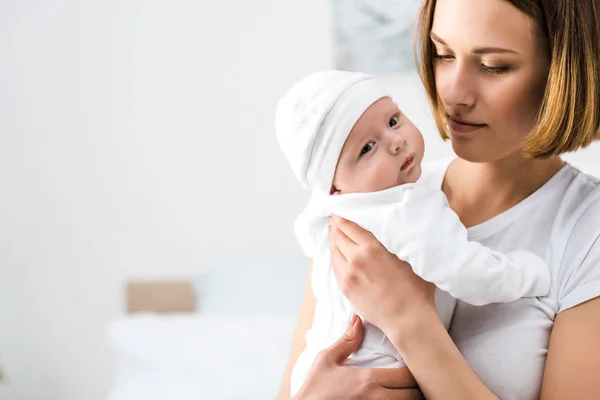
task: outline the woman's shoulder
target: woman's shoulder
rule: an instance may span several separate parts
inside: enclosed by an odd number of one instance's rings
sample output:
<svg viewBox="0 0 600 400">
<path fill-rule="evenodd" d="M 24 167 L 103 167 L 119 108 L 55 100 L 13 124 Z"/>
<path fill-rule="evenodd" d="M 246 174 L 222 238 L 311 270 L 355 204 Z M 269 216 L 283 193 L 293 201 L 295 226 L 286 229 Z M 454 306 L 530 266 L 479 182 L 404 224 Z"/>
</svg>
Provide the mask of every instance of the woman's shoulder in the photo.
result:
<svg viewBox="0 0 600 400">
<path fill-rule="evenodd" d="M 589 191 L 597 193 L 600 188 L 600 176 L 591 175 L 582 171 L 576 167 L 568 163 L 566 164 L 575 177 L 574 184 Z"/>
<path fill-rule="evenodd" d="M 555 217 L 553 242 L 561 246 L 559 268 L 557 278 L 558 283 L 557 288 L 559 311 L 563 311 L 580 303 L 600 295 L 600 178 L 587 174 L 567 163 L 565 174 L 565 183 L 556 187 L 549 193 L 560 198 L 560 206 Z"/>
<path fill-rule="evenodd" d="M 570 164 L 566 164 L 562 173 L 562 179 L 556 180 L 555 184 L 550 187 L 545 195 L 559 198 L 561 203 L 560 214 L 564 219 L 563 223 L 567 223 L 569 219 L 574 226 L 582 222 L 582 218 L 591 218 L 600 231 L 600 178 L 583 172 L 579 169 Z"/>
<path fill-rule="evenodd" d="M 586 245 L 578 241 L 573 242 L 572 237 L 579 231 L 584 230 L 588 236 L 593 237 L 600 235 L 600 178 L 583 172 L 571 164 L 566 163 L 563 168 L 536 192 L 522 203 L 523 207 L 514 207 L 519 211 L 517 216 L 526 223 L 533 223 L 540 219 L 552 222 L 551 238 L 555 245 L 570 246 Z"/>
</svg>

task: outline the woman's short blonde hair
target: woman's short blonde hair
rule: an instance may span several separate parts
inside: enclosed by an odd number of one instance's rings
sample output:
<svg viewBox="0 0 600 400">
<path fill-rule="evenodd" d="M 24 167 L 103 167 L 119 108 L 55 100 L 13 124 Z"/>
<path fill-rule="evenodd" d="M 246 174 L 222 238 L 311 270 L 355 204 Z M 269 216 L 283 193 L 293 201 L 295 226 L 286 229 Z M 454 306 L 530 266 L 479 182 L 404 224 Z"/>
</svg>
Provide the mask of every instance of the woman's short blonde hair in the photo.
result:
<svg viewBox="0 0 600 400">
<path fill-rule="evenodd" d="M 551 57 L 551 62 L 545 91 L 535 127 L 524 140 L 523 155 L 532 158 L 543 158 L 577 150 L 587 146 L 600 137 L 600 3 L 596 0 L 506 0 L 529 16 L 548 47 Z M 448 135 L 444 111 L 437 93 L 434 76 L 434 47 L 429 35 L 432 27 L 436 0 L 423 0 L 417 23 L 417 39 L 415 47 L 419 72 L 427 93 L 439 131 L 444 139 L 448 139 Z"/>
</svg>

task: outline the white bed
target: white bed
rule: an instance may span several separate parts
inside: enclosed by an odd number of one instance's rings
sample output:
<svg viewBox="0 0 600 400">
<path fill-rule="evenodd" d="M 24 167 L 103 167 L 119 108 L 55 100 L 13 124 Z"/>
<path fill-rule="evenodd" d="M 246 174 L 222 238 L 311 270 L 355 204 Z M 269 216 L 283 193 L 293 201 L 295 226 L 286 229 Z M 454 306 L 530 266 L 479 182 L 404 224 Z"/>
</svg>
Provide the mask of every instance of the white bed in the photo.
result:
<svg viewBox="0 0 600 400">
<path fill-rule="evenodd" d="M 128 296 L 129 314 L 113 323 L 110 330 L 110 341 L 117 357 L 117 368 L 112 389 L 107 400 L 147 400 L 256 399 L 275 399 L 286 361 L 306 278 L 308 263 L 304 260 L 254 260 L 215 267 L 193 280 L 192 286 L 197 296 L 191 301 L 188 294 L 181 296 L 185 283 L 169 284 L 171 289 L 165 291 L 163 283 L 138 283 Z"/>
</svg>

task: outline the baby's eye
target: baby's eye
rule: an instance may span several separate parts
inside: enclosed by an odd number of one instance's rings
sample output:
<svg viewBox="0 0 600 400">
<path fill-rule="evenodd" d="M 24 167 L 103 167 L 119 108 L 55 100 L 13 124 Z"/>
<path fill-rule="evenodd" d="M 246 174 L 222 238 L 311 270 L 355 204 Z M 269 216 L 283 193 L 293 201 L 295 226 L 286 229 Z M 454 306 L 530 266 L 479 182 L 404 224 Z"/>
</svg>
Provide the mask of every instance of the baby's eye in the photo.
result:
<svg viewBox="0 0 600 400">
<path fill-rule="evenodd" d="M 399 117 L 397 116 L 395 116 L 390 119 L 389 124 L 390 127 L 393 127 L 398 124 L 399 120 Z"/>
<path fill-rule="evenodd" d="M 367 153 L 372 150 L 375 144 L 375 142 L 369 142 L 361 149 L 360 156 L 361 156 Z"/>
</svg>

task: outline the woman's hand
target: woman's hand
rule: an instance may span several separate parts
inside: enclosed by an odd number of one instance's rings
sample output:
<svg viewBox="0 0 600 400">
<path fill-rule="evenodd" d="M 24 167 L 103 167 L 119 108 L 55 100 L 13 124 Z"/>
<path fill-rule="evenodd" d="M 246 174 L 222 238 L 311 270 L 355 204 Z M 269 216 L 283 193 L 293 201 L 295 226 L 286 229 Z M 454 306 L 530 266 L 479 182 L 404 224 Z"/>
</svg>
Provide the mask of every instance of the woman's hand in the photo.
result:
<svg viewBox="0 0 600 400">
<path fill-rule="evenodd" d="M 331 216 L 330 221 L 330 244 L 332 264 L 338 283 L 344 295 L 364 318 L 381 329 L 384 333 L 389 334 L 393 324 L 398 325 L 405 316 L 418 315 L 429 307 L 435 308 L 434 294 L 435 286 L 416 275 L 409 264 L 399 259 L 385 248 L 372 234 L 356 224 L 337 216 Z"/>
<path fill-rule="evenodd" d="M 363 338 L 363 327 L 361 319 L 354 315 L 344 336 L 330 347 L 320 352 L 316 358 L 304 383 L 299 392 L 292 400 L 331 400 L 335 399 L 388 400 L 415 400 L 424 398 L 408 368 L 374 369 L 347 367 L 345 363 L 350 354 L 356 351 Z"/>
</svg>

